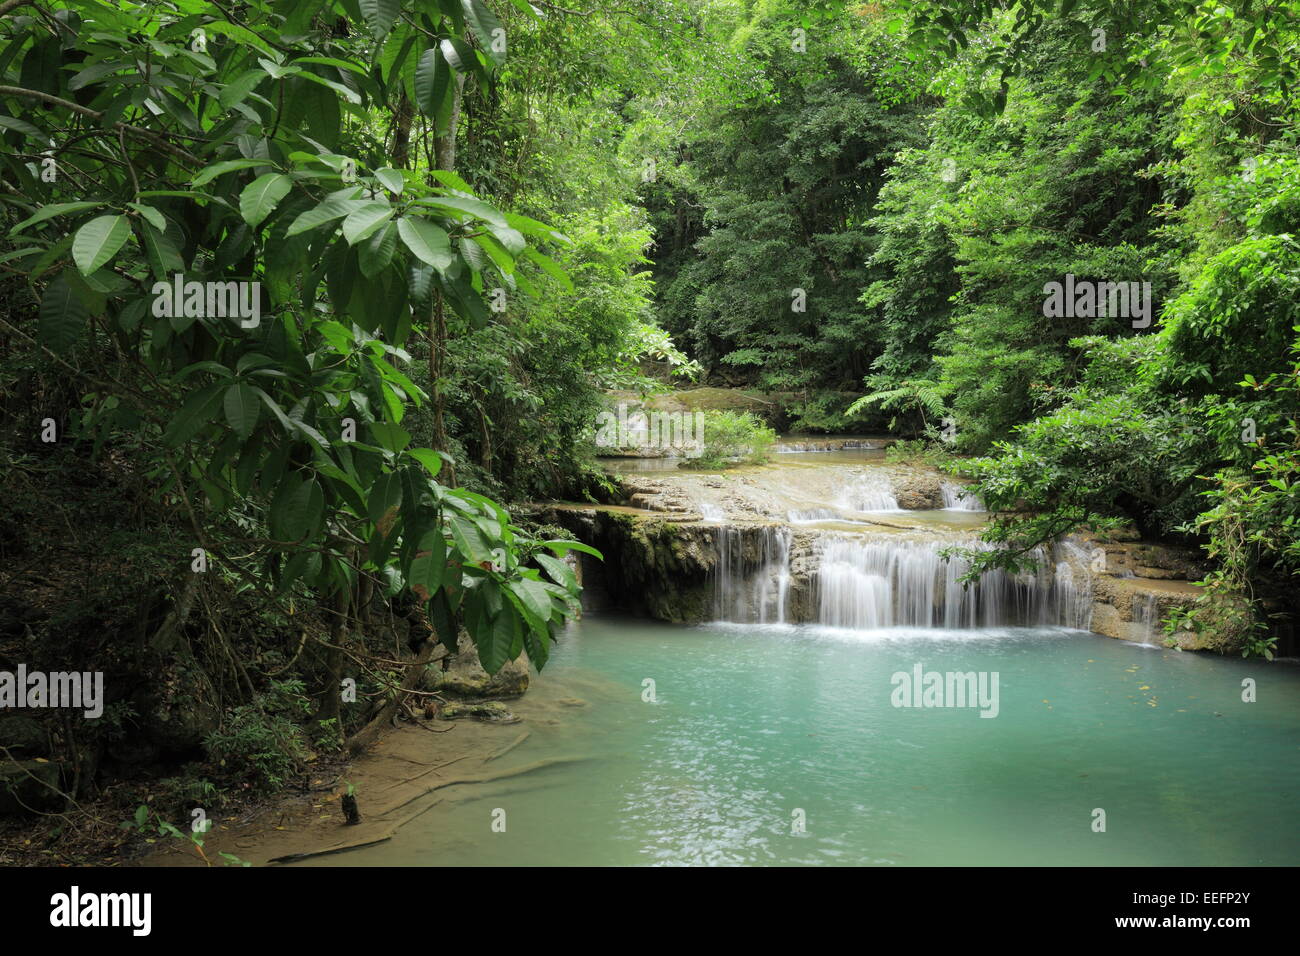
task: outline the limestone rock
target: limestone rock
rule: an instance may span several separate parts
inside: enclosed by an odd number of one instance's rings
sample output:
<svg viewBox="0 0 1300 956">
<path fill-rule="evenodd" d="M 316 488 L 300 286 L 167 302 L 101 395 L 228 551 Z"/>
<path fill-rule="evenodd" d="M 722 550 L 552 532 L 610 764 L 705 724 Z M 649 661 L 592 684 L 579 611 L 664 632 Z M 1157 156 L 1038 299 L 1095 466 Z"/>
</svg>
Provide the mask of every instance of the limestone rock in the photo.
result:
<svg viewBox="0 0 1300 956">
<path fill-rule="evenodd" d="M 451 702 L 442 708 L 440 715 L 442 720 L 454 720 L 468 717 L 483 720 L 504 723 L 515 723 L 520 719 L 506 708 L 500 701 L 479 701 L 477 702 Z"/>
<path fill-rule="evenodd" d="M 0 763 L 0 815 L 23 814 L 57 807 L 62 801 L 58 793 L 50 788 L 60 786 L 60 764 L 44 760 L 34 759 Z"/>
<path fill-rule="evenodd" d="M 15 714 L 0 717 L 0 744 L 6 747 L 17 757 L 50 757 L 48 737 L 40 722 L 29 716 Z"/>
<path fill-rule="evenodd" d="M 494 675 L 489 675 L 481 665 L 476 648 L 463 632 L 459 639 L 458 650 L 446 671 L 439 671 L 436 664 L 427 685 L 431 689 L 448 695 L 466 698 L 521 697 L 528 689 L 530 678 L 526 655 L 508 662 Z"/>
</svg>

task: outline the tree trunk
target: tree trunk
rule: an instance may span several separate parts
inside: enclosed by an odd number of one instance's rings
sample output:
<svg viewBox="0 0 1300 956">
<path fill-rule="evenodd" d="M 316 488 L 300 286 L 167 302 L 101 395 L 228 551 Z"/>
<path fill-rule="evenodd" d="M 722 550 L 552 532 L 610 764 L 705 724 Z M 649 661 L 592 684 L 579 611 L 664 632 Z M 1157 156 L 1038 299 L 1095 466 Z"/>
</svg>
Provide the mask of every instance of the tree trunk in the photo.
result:
<svg viewBox="0 0 1300 956">
<path fill-rule="evenodd" d="M 433 307 L 430 325 L 430 381 L 433 406 L 433 440 L 436 451 L 449 451 L 445 423 L 445 396 L 441 385 L 446 356 L 447 330 L 444 299 L 436 289 L 433 295 Z M 456 140 L 463 100 L 464 74 L 455 75 L 455 83 L 447 128 L 434 139 L 437 168 L 454 172 L 456 155 Z M 445 472 L 446 484 L 454 487 L 456 483 L 454 464 L 447 464 Z"/>
</svg>

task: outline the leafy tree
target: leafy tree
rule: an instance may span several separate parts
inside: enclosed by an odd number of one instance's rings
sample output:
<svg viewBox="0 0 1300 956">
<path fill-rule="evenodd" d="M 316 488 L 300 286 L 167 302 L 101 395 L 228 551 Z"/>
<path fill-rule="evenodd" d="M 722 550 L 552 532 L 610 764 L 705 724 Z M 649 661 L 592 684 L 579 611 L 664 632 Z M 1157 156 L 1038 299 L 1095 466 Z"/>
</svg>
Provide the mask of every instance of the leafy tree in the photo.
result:
<svg viewBox="0 0 1300 956">
<path fill-rule="evenodd" d="M 425 401 L 442 408 L 444 384 L 436 374 L 429 389 L 412 380 L 410 344 L 428 336 L 435 360 L 446 341 L 490 325 L 485 289 L 538 290 L 529 273 L 566 277 L 540 247 L 562 247 L 566 239 L 548 225 L 486 204 L 454 171 L 416 165 L 415 143 L 434 143 L 450 168 L 457 116 L 465 85 L 490 84 L 505 58 L 502 27 L 482 0 L 448 0 L 435 4 L 339 0 L 215 5 L 179 0 L 154 4 L 22 3 L 3 26 L 4 177 L 16 187 L 3 198 L 9 244 L 3 264 L 24 280 L 24 298 L 3 322 L 90 398 L 85 434 L 106 450 L 129 444 L 142 474 L 185 515 L 197 549 L 253 588 L 307 586 L 344 622 L 375 592 L 412 594 L 424 606 L 441 642 L 453 647 L 462 621 L 489 672 L 523 652 L 540 668 L 575 599 L 577 584 L 561 558 L 576 542 L 534 542 L 490 498 L 441 482 L 453 462 L 439 428 L 432 448 L 414 446 L 404 420 Z M 331 683 L 339 686 L 342 632 L 334 634 Z M 413 666 L 421 669 L 435 645 L 431 640 Z"/>
</svg>

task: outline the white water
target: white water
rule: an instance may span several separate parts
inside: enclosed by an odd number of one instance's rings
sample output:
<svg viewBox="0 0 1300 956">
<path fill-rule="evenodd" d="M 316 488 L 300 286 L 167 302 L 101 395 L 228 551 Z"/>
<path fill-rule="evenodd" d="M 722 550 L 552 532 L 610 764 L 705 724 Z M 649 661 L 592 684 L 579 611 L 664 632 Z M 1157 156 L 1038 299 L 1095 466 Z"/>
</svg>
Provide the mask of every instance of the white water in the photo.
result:
<svg viewBox="0 0 1300 956">
<path fill-rule="evenodd" d="M 967 587 L 959 580 L 971 568 L 968 561 L 958 556 L 946 561 L 939 553 L 940 549 L 959 542 L 926 540 L 901 540 L 889 537 L 875 538 L 829 537 L 820 543 L 817 578 L 819 622 L 828 626 L 869 629 L 899 626 L 957 628 L 990 627 L 1007 624 L 1056 624 L 1052 598 L 1053 579 L 1044 573 L 1011 575 L 1001 571 L 987 572 Z M 981 549 L 987 546 L 973 540 L 960 542 L 962 546 Z"/>
<path fill-rule="evenodd" d="M 725 521 L 726 517 L 725 511 L 721 508 L 713 504 L 706 502 L 701 502 L 698 506 L 702 518 L 707 521 Z"/>
<path fill-rule="evenodd" d="M 941 486 L 945 510 L 968 511 L 982 512 L 987 510 L 982 502 L 975 494 L 949 482 L 944 481 Z"/>
<path fill-rule="evenodd" d="M 790 571 L 791 529 L 781 527 L 763 527 L 759 532 L 761 539 L 758 556 L 745 555 L 745 531 L 726 525 L 718 530 L 718 558 L 714 573 L 714 610 L 716 620 L 749 623 L 787 623 L 787 606 L 791 576 Z"/>
<path fill-rule="evenodd" d="M 718 530 L 718 560 L 714 572 L 714 613 L 716 621 L 756 624 L 818 623 L 827 627 L 866 630 L 899 627 L 958 629 L 1024 625 L 1088 629 L 1091 620 L 1092 588 L 1082 549 L 1061 547 L 1060 559 L 1054 562 L 1044 548 L 1035 551 L 1036 571 L 1013 574 L 998 570 L 986 572 L 968 586 L 960 580 L 970 567 L 969 561 L 958 556 L 946 560 L 939 551 L 955 545 L 977 550 L 991 547 L 975 539 L 911 538 L 893 534 L 867 535 L 827 533 L 814 536 L 804 564 L 810 593 L 805 614 L 791 613 L 793 532 L 788 527 L 739 528 L 726 525 Z"/>
<path fill-rule="evenodd" d="M 871 476 L 862 478 L 846 486 L 834 502 L 838 507 L 851 511 L 861 512 L 890 513 L 902 512 L 891 487 L 884 477 Z"/>
<path fill-rule="evenodd" d="M 1148 594 L 1140 605 L 1135 606 L 1132 613 L 1134 628 L 1143 635 L 1144 642 L 1156 646 L 1160 623 L 1157 597 L 1153 594 Z"/>
</svg>

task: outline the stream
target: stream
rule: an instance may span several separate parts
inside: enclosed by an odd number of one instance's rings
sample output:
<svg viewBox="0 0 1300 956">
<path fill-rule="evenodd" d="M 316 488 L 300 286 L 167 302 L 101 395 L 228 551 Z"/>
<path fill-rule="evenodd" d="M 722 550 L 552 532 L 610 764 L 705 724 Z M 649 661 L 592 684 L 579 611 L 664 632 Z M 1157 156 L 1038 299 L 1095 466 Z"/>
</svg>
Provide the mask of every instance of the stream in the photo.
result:
<svg viewBox="0 0 1300 956">
<path fill-rule="evenodd" d="M 954 488 L 944 488 L 941 509 L 901 510 L 875 452 L 802 454 L 733 476 L 674 477 L 659 462 L 627 469 L 668 481 L 651 489 L 718 527 L 711 623 L 676 625 L 606 613 L 590 614 L 568 628 L 528 695 L 568 704 L 557 719 L 526 723 L 530 737 L 500 762 L 508 767 L 561 756 L 587 758 L 497 783 L 451 788 L 439 810 L 416 819 L 387 843 L 318 861 L 322 865 L 1294 865 L 1300 862 L 1300 831 L 1285 824 L 1300 789 L 1300 666 L 1172 651 L 1153 641 L 1116 640 L 1088 632 L 1091 586 L 1069 548 L 1047 555 L 1037 573 L 987 575 L 970 589 L 957 582 L 962 566 L 937 555 L 944 544 L 970 542 L 987 516 Z M 1243 702 L 1244 679 L 1255 681 L 1255 702 Z"/>
</svg>

